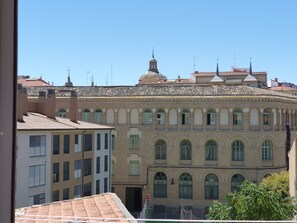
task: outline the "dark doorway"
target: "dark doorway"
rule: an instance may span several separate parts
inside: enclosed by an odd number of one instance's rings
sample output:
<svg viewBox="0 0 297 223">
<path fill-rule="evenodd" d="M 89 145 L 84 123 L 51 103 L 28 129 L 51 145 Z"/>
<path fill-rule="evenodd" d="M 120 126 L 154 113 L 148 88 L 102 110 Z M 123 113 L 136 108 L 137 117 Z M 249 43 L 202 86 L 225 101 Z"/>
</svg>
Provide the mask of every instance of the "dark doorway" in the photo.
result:
<svg viewBox="0 0 297 223">
<path fill-rule="evenodd" d="M 142 188 L 138 187 L 127 187 L 126 190 L 126 207 L 131 214 L 135 217 L 137 217 L 137 214 L 141 212 L 142 208 Z"/>
</svg>

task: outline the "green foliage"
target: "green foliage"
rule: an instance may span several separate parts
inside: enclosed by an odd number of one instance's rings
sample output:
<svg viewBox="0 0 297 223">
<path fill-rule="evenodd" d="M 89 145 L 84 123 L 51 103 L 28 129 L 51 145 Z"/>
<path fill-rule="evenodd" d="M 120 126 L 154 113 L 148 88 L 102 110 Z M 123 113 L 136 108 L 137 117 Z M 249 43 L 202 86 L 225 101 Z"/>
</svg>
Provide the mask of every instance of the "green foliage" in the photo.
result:
<svg viewBox="0 0 297 223">
<path fill-rule="evenodd" d="M 291 220 L 296 212 L 297 208 L 292 197 L 289 197 L 288 186 L 282 184 L 288 184 L 288 180 L 283 180 L 287 177 L 287 173 L 280 176 L 276 176 L 274 175 L 258 185 L 246 181 L 240 186 L 240 191 L 227 194 L 223 203 L 216 201 L 210 206 L 207 218 L 215 220 Z"/>
<path fill-rule="evenodd" d="M 269 188 L 274 189 L 279 193 L 280 193 L 285 197 L 289 196 L 289 175 L 288 171 L 282 171 L 279 173 L 273 173 L 269 176 L 263 179 L 261 183 L 267 185 Z"/>
</svg>

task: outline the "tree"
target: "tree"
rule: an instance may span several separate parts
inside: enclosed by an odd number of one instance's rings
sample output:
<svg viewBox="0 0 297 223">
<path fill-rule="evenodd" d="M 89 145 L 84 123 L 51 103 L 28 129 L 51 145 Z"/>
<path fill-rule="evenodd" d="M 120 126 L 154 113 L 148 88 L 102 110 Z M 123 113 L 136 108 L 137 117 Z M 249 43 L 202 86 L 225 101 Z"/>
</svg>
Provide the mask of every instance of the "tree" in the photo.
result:
<svg viewBox="0 0 297 223">
<path fill-rule="evenodd" d="M 285 197 L 290 196 L 289 193 L 289 175 L 288 171 L 282 171 L 279 173 L 273 173 L 262 180 L 261 184 L 265 184 L 269 187 L 274 189 L 279 193 L 280 193 Z"/>
<path fill-rule="evenodd" d="M 224 204 L 216 201 L 210 206 L 209 211 L 207 216 L 209 219 L 220 220 L 292 220 L 297 210 L 297 207 L 292 197 L 288 196 L 288 191 L 285 191 L 284 187 L 280 184 L 274 184 L 273 178 L 268 180 L 257 185 L 246 181 L 240 186 L 240 191 L 227 194 L 224 199 Z M 286 177 L 285 173 L 282 177 Z M 283 182 L 281 181 L 275 181 L 278 182 Z"/>
</svg>

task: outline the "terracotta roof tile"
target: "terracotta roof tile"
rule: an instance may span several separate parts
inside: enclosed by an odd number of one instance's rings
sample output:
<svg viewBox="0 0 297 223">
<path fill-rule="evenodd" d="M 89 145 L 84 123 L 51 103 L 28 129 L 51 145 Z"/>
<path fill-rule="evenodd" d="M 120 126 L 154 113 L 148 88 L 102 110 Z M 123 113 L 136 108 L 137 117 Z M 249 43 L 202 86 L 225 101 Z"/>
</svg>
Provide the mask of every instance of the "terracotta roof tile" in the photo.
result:
<svg viewBox="0 0 297 223">
<path fill-rule="evenodd" d="M 82 221 L 87 222 L 106 222 L 104 221 L 113 222 L 136 222 L 136 221 L 124 206 L 118 197 L 113 193 L 106 193 L 102 194 L 96 195 L 81 198 L 64 201 L 55 202 L 42 205 L 37 205 L 20 209 L 16 209 L 15 214 L 16 215 L 15 220 L 16 223 L 39 223 L 63 221 L 70 222 L 74 221 L 78 222 Z"/>
</svg>

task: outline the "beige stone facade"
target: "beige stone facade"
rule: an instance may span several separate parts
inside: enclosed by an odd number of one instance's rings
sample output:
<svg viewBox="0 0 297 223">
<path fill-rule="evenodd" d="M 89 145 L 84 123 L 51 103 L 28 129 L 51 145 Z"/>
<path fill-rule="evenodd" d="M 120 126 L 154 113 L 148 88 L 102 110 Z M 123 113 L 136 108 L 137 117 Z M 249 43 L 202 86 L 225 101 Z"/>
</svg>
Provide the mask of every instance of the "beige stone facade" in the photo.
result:
<svg viewBox="0 0 297 223">
<path fill-rule="evenodd" d="M 90 122 L 100 122 L 114 127 L 113 171 L 112 184 L 113 190 L 126 205 L 129 211 L 136 212 L 141 210 L 146 198 L 146 193 L 151 195 L 150 203 L 154 209 L 155 216 L 166 217 L 179 217 L 179 208 L 185 206 L 193 209 L 194 214 L 200 218 L 204 216 L 206 208 L 216 199 L 221 199 L 243 179 L 259 183 L 268 174 L 287 169 L 285 145 L 286 135 L 285 126 L 288 122 L 293 133 L 297 127 L 297 97 L 267 90 L 245 86 L 210 86 L 204 87 L 192 85 L 190 86 L 140 86 L 118 87 L 77 87 L 78 97 L 78 118 Z M 57 96 L 56 100 L 57 116 L 62 108 L 69 112 L 69 100 L 65 96 L 67 88 L 57 87 Z M 34 100 L 35 89 L 29 89 L 30 100 Z"/>
</svg>

